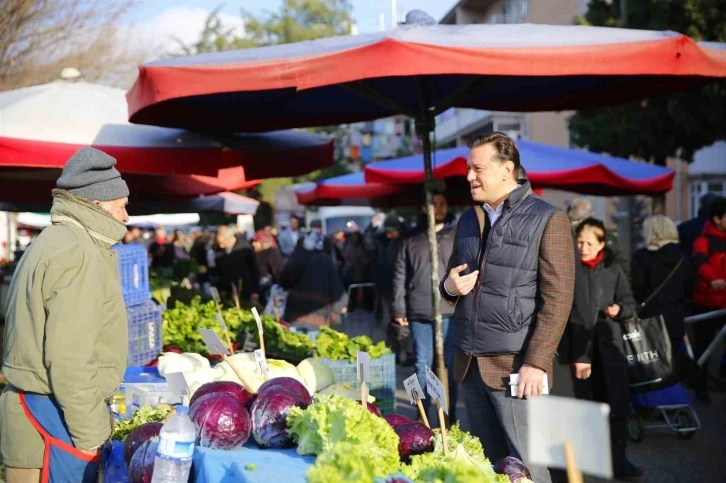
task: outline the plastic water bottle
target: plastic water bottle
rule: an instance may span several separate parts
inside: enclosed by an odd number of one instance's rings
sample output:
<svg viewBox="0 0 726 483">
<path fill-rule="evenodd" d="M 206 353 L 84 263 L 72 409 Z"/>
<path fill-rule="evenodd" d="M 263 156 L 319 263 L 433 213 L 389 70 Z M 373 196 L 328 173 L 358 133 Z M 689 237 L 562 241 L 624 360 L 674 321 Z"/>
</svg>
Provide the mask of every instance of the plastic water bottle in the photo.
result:
<svg viewBox="0 0 726 483">
<path fill-rule="evenodd" d="M 154 464 L 152 483 L 174 483 L 187 482 L 190 474 L 196 436 L 195 426 L 189 416 L 189 408 L 185 406 L 177 406 L 174 415 L 163 426 L 160 432 L 158 448 Z"/>
</svg>

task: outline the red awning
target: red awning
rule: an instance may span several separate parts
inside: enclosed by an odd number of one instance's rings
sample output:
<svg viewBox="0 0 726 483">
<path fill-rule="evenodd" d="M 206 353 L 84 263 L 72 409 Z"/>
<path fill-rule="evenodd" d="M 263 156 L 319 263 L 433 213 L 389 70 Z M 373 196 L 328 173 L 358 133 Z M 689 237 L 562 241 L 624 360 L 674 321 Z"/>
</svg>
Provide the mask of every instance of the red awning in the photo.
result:
<svg viewBox="0 0 726 483">
<path fill-rule="evenodd" d="M 83 146 L 93 146 L 117 158 L 120 172 L 160 175 L 168 174 L 217 176 L 219 169 L 244 166 L 250 179 L 301 175 L 331 165 L 334 158 L 332 137 L 296 130 L 278 131 L 261 134 L 205 134 L 182 130 L 130 124 L 127 119 L 127 106 L 124 90 L 101 85 L 63 80 L 33 87 L 3 92 L 0 113 L 2 124 L 0 131 L 0 167 L 62 168 L 69 157 Z"/>
<path fill-rule="evenodd" d="M 421 103 L 441 109 L 453 106 L 506 111 L 544 111 L 591 107 L 631 101 L 697 86 L 716 78 L 726 77 L 726 54 L 678 33 L 582 26 L 518 25 L 472 25 L 405 26 L 391 31 L 330 38 L 292 44 L 165 59 L 142 65 L 138 79 L 128 94 L 130 122 L 182 128 L 255 131 L 293 127 L 336 124 L 379 118 L 398 113 L 419 118 Z M 427 87 L 420 93 L 419 82 Z"/>
</svg>

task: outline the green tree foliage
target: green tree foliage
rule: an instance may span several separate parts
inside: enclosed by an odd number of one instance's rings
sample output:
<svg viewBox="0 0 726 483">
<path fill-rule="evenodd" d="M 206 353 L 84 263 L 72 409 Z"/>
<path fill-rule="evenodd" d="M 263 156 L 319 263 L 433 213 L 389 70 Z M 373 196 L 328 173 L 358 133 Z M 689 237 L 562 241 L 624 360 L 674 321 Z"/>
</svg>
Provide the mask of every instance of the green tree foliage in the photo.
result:
<svg viewBox="0 0 726 483">
<path fill-rule="evenodd" d="M 353 23 L 351 14 L 352 8 L 349 0 L 284 0 L 277 11 L 264 13 L 261 17 L 256 17 L 248 12 L 242 11 L 245 30 L 244 36 L 239 36 L 234 29 L 229 29 L 224 26 L 219 15 L 220 7 L 214 10 L 207 19 L 199 40 L 191 44 L 180 43 L 181 51 L 176 55 L 190 55 L 298 42 L 327 37 L 350 34 Z"/>
<path fill-rule="evenodd" d="M 239 36 L 235 30 L 226 28 L 220 18 L 219 12 L 221 7 L 214 10 L 207 19 L 199 39 L 190 45 L 179 42 L 180 50 L 176 55 L 193 55 L 214 52 L 291 43 L 312 40 L 320 38 L 350 34 L 353 26 L 352 8 L 349 0 L 283 0 L 277 11 L 267 12 L 258 18 L 248 12 L 242 11 L 245 29 L 244 36 Z M 347 157 L 341 143 L 344 139 L 343 133 L 339 127 L 311 129 L 311 131 L 329 134 L 336 138 L 336 161 L 334 165 L 298 178 L 279 178 L 266 180 L 260 188 L 263 198 L 274 204 L 274 193 L 278 188 L 297 182 L 314 181 L 348 173 L 347 165 Z"/>
<path fill-rule="evenodd" d="M 597 152 L 605 152 L 622 157 L 634 156 L 663 165 L 667 157 L 677 155 L 691 162 L 695 151 L 718 140 L 726 139 L 726 82 L 720 81 L 690 91 L 662 96 L 627 105 L 579 111 L 570 119 L 569 125 L 574 143 Z M 606 0 L 591 0 L 588 13 L 579 23 L 589 25 L 677 31 L 688 35 L 698 41 L 726 42 L 726 11 L 723 0 L 627 0 L 627 25 L 621 25 L 620 1 Z"/>
</svg>

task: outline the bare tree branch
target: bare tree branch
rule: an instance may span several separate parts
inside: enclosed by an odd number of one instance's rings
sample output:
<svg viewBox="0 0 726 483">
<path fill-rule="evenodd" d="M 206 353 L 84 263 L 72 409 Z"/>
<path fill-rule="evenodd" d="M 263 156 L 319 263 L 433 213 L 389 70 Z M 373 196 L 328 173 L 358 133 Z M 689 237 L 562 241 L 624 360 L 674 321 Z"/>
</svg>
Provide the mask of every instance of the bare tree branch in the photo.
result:
<svg viewBox="0 0 726 483">
<path fill-rule="evenodd" d="M 136 0 L 4 0 L 0 5 L 0 59 L 0 91 L 48 82 L 57 79 L 63 67 L 75 67 L 82 72 L 86 80 L 95 81 L 108 77 L 129 75 L 120 72 L 130 70 L 143 60 L 143 53 L 128 52 L 122 44 L 121 33 L 117 26 L 119 17 L 138 2 Z"/>
</svg>

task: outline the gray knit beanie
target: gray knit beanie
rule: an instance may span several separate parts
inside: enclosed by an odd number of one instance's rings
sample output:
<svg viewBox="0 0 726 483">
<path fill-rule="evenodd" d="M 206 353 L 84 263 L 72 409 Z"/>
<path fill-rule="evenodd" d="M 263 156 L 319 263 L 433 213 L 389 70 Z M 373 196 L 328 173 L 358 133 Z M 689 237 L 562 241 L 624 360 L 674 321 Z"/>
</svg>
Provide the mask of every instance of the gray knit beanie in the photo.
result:
<svg viewBox="0 0 726 483">
<path fill-rule="evenodd" d="M 129 197 L 129 190 L 119 171 L 115 169 L 116 159 L 101 151 L 91 147 L 84 147 L 77 151 L 67 162 L 57 183 L 57 188 L 69 191 L 90 201 L 109 201 Z"/>
</svg>

